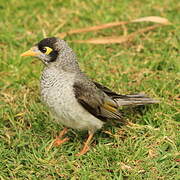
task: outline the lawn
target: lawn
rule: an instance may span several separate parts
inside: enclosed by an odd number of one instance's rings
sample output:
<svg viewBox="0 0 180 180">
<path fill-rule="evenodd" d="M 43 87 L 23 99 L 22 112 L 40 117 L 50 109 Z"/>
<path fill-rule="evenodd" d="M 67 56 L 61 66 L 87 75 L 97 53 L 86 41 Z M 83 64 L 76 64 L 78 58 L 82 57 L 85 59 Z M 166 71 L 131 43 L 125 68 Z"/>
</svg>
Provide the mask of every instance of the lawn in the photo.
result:
<svg viewBox="0 0 180 180">
<path fill-rule="evenodd" d="M 180 176 L 179 170 L 180 156 L 180 137 L 177 133 L 180 129 L 180 55 L 180 28 L 178 24 L 180 19 L 180 0 L 160 0 L 108 1 L 102 0 L 82 1 L 78 0 L 70 1 L 56 0 L 44 1 L 38 0 L 34 1 L 18 0 L 0 0 L 0 73 L 0 179 L 4 180 L 9 179 L 80 179 L 84 180 L 89 179 L 153 179 L 177 180 Z M 60 147 L 48 148 L 52 141 L 63 127 L 55 123 L 49 115 L 47 108 L 42 105 L 39 93 L 39 79 L 43 66 L 39 60 L 31 58 L 21 58 L 20 54 L 31 47 L 45 36 L 54 36 L 61 32 L 112 22 L 129 20 L 147 16 L 159 16 L 167 18 L 173 25 L 163 26 L 151 31 L 136 36 L 132 41 L 121 44 L 109 44 L 103 45 L 74 43 L 73 40 L 82 40 L 93 38 L 120 35 L 133 32 L 153 24 L 148 22 L 116 27 L 95 32 L 81 33 L 64 38 L 77 54 L 81 68 L 93 79 L 122 94 L 144 92 L 154 98 L 160 100 L 160 104 L 132 109 L 124 109 L 124 118 L 128 121 L 130 125 L 122 125 L 116 122 L 107 125 L 95 134 L 90 150 L 86 155 L 79 157 L 74 156 L 81 149 L 83 142 L 87 137 L 86 132 L 79 132 L 71 129 L 67 135 L 71 140 Z"/>
</svg>

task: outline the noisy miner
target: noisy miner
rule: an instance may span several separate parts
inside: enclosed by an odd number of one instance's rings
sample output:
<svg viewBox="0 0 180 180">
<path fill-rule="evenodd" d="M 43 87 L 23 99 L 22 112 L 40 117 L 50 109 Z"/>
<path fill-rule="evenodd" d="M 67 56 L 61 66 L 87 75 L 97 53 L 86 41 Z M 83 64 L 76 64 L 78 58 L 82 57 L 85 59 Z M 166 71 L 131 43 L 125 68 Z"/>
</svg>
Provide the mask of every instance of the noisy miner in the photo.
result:
<svg viewBox="0 0 180 180">
<path fill-rule="evenodd" d="M 59 145 L 63 143 L 69 139 L 67 138 L 61 138 L 67 133 L 67 127 L 80 130 L 88 130 L 89 135 L 81 151 L 76 155 L 82 155 L 86 153 L 89 149 L 89 145 L 94 133 L 103 126 L 104 122 L 111 119 L 118 120 L 122 119 L 119 107 L 123 106 L 136 105 L 142 105 L 149 104 L 158 103 L 158 101 L 152 99 L 143 94 L 127 95 L 121 95 L 114 92 L 100 84 L 91 80 L 81 71 L 77 61 L 77 58 L 75 54 L 65 41 L 55 37 L 50 37 L 42 40 L 29 50 L 20 55 L 23 56 L 33 56 L 39 58 L 45 65 L 40 81 L 42 101 L 47 105 L 57 121 L 65 126 L 64 130 L 60 134 L 58 138 L 54 141 L 54 145 Z"/>
</svg>

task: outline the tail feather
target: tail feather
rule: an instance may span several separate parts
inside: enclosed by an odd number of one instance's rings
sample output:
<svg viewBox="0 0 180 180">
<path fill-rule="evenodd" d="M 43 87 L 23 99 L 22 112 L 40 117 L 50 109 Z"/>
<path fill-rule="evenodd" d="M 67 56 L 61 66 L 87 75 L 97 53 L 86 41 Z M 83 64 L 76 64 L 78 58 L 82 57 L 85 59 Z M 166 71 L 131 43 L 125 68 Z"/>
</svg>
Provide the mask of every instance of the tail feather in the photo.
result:
<svg viewBox="0 0 180 180">
<path fill-rule="evenodd" d="M 153 100 L 155 99 L 150 98 L 144 94 L 135 94 L 133 95 L 124 95 L 120 97 L 115 99 L 118 105 L 121 106 L 139 105 L 151 104 L 155 104 L 160 102 L 157 100 Z"/>
<path fill-rule="evenodd" d="M 131 95 L 123 95 L 117 94 L 117 93 L 112 91 L 108 88 L 96 82 L 93 83 L 97 86 L 96 87 L 100 89 L 110 97 L 114 100 L 116 101 L 119 106 L 124 106 L 137 105 L 154 104 L 159 103 L 159 101 L 148 97 L 148 96 L 142 93 Z"/>
</svg>

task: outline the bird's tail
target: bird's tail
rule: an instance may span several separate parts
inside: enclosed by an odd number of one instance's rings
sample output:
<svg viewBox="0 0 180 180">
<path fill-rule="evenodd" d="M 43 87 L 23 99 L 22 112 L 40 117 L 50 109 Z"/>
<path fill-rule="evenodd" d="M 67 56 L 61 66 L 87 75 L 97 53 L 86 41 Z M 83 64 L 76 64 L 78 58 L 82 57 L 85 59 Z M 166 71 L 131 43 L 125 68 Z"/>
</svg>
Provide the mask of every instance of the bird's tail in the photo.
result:
<svg viewBox="0 0 180 180">
<path fill-rule="evenodd" d="M 116 101 L 119 106 L 130 106 L 133 105 L 131 106 L 135 105 L 133 106 L 139 105 L 152 104 L 159 103 L 159 101 L 157 100 L 153 100 L 155 99 L 150 98 L 144 94 L 136 94 L 132 95 L 123 95 L 119 97 L 115 98 Z"/>
</svg>

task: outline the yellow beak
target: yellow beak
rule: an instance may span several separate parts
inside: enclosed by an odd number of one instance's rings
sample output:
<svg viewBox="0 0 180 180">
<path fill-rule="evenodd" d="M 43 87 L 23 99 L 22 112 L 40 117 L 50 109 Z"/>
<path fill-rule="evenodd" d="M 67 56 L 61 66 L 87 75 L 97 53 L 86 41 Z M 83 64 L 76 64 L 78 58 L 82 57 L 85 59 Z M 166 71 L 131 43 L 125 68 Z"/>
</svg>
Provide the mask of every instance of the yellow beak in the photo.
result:
<svg viewBox="0 0 180 180">
<path fill-rule="evenodd" d="M 31 49 L 21 54 L 20 56 L 36 56 L 40 53 L 34 51 L 34 48 L 31 48 Z"/>
</svg>

